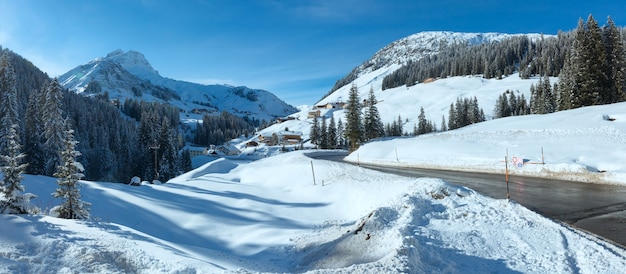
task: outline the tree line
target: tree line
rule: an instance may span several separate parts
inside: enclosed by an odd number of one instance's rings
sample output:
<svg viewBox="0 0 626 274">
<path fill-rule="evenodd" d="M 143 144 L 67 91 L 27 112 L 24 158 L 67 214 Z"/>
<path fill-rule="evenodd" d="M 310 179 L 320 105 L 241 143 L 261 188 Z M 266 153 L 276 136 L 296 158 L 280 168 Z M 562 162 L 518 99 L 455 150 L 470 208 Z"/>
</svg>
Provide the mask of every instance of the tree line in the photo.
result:
<svg viewBox="0 0 626 274">
<path fill-rule="evenodd" d="M 624 40 L 626 36 L 623 29 L 617 28 L 609 16 L 605 27 L 600 27 L 591 14 L 586 22 L 579 18 L 577 27 L 573 32 L 572 39 L 573 41 L 566 52 L 563 66 L 558 75 L 559 82 L 551 85 L 549 75 L 545 74 L 541 77 L 536 85 L 532 84 L 530 88 L 530 97 L 528 101 L 521 95 L 514 96 L 514 92 L 508 90 L 497 99 L 494 111 L 494 118 L 531 114 L 544 114 L 586 106 L 616 103 L 626 101 L 626 52 L 624 46 Z"/>
<path fill-rule="evenodd" d="M 73 130 L 68 118 L 62 117 L 61 100 L 61 89 L 56 79 L 46 88 L 44 95 L 40 98 L 42 117 L 46 117 L 41 126 L 41 135 L 45 138 L 45 142 L 41 144 L 41 152 L 44 156 L 41 168 L 48 172 L 52 172 L 57 179 L 58 188 L 51 195 L 62 200 L 61 204 L 51 209 L 51 214 L 62 218 L 75 219 L 84 219 L 89 217 L 89 211 L 90 203 L 82 201 L 78 187 L 78 182 L 83 176 L 83 165 L 75 159 L 82 154 L 75 150 L 76 141 L 73 134 Z M 17 80 L 16 74 L 10 62 L 11 58 L 8 51 L 4 51 L 0 61 L 0 119 L 0 169 L 3 174 L 3 178 L 0 182 L 0 212 L 12 214 L 31 214 L 38 213 L 39 209 L 29 203 L 31 199 L 36 198 L 33 194 L 24 192 L 25 188 L 21 185 L 22 175 L 30 164 L 24 162 L 26 155 L 22 152 L 21 126 L 21 116 L 19 112 Z"/>
</svg>

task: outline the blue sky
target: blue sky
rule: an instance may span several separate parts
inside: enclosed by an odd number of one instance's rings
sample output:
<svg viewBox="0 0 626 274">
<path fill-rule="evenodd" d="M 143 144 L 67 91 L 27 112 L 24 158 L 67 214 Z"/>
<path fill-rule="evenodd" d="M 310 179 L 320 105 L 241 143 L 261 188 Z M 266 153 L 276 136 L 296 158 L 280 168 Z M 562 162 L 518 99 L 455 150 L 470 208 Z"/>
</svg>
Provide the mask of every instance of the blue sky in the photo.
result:
<svg viewBox="0 0 626 274">
<path fill-rule="evenodd" d="M 57 76 L 79 65 L 118 49 L 141 51 L 162 76 L 201 83 L 225 83 L 269 90 L 292 105 L 313 104 L 332 87 L 334 83 L 381 48 L 396 40 L 420 31 L 437 31 L 524 33 L 556 34 L 560 30 L 574 29 L 579 18 L 586 19 L 590 13 L 603 25 L 610 14 L 618 26 L 626 26 L 626 5 L 622 0 L 606 1 L 527 1 L 385 0 L 320 0 L 316 1 L 278 0 L 237 1 L 187 0 L 176 1 L 152 0 L 64 1 L 0 0 L 0 45 L 25 57 L 51 76 Z"/>
</svg>

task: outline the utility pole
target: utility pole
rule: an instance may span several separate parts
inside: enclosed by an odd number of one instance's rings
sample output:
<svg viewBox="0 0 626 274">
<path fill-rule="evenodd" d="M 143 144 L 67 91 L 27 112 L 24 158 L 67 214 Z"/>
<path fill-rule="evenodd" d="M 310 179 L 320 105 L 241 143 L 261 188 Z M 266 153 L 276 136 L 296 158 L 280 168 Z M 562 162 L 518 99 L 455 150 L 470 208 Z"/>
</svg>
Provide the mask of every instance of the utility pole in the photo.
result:
<svg viewBox="0 0 626 274">
<path fill-rule="evenodd" d="M 154 180 L 158 180 L 159 175 L 158 171 L 158 167 L 157 154 L 159 148 L 160 150 L 160 145 L 156 144 L 156 145 L 151 146 L 150 149 L 154 150 L 154 164 L 155 176 Z"/>
</svg>

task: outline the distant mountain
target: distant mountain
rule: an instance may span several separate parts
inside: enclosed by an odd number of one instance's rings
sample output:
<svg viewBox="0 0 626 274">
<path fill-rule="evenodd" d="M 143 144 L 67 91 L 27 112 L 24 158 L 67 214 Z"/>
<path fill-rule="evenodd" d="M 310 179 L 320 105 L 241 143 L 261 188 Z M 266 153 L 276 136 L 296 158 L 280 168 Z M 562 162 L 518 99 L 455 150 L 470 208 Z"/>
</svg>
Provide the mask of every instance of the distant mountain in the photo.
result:
<svg viewBox="0 0 626 274">
<path fill-rule="evenodd" d="M 128 98 L 140 99 L 150 101 L 165 102 L 178 107 L 188 115 L 196 116 L 200 113 L 218 113 L 222 111 L 227 111 L 238 116 L 248 116 L 252 118 L 269 120 L 296 112 L 296 108 L 286 103 L 270 92 L 258 89 L 253 89 L 243 86 L 238 87 L 226 85 L 205 85 L 176 80 L 161 76 L 150 64 L 141 52 L 116 50 L 110 53 L 105 57 L 93 60 L 88 63 L 77 67 L 60 76 L 59 80 L 65 88 L 77 93 L 81 93 L 87 96 L 108 95 L 110 99 L 117 99 L 122 102 Z"/>
</svg>

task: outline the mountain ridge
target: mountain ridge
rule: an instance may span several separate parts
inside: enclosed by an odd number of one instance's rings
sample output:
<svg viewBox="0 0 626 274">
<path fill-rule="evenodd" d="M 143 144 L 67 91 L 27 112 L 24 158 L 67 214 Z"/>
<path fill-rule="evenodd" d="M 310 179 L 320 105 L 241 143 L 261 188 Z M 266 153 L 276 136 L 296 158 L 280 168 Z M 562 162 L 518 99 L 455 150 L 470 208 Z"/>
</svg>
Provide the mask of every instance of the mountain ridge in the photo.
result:
<svg viewBox="0 0 626 274">
<path fill-rule="evenodd" d="M 207 85 L 182 81 L 161 76 L 151 65 L 142 53 L 132 50 L 125 52 L 121 48 L 111 52 L 104 57 L 97 58 L 75 68 L 60 76 L 59 81 L 66 88 L 77 93 L 85 93 L 86 97 L 106 93 L 110 98 L 122 101 L 126 99 L 138 99 L 168 103 L 178 107 L 188 114 L 180 116 L 199 119 L 198 114 L 213 113 L 227 111 L 238 116 L 247 116 L 260 120 L 271 120 L 297 112 L 296 108 L 288 104 L 269 91 L 249 88 L 245 86 L 215 85 Z"/>
</svg>

